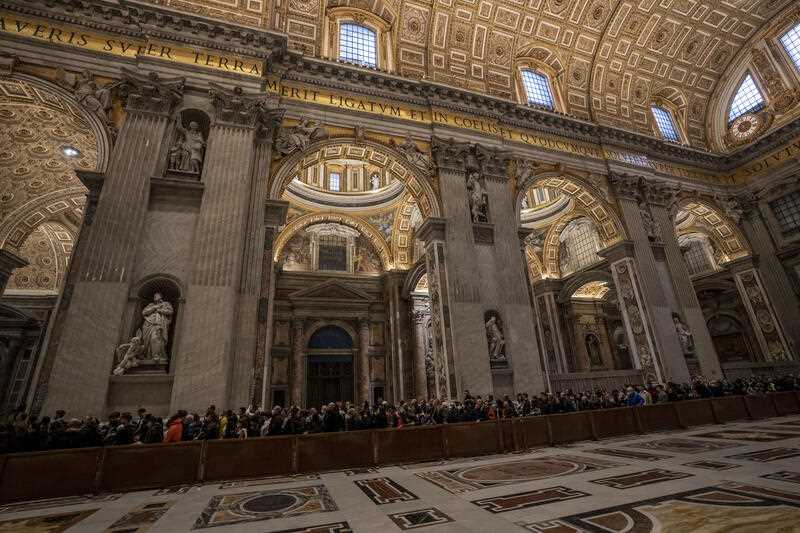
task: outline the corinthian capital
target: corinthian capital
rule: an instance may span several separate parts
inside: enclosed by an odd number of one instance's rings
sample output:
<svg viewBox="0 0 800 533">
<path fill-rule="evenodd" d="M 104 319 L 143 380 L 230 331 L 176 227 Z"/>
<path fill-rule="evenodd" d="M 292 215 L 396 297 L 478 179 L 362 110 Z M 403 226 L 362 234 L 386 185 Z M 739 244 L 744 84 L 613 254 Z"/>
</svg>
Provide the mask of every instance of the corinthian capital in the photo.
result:
<svg viewBox="0 0 800 533">
<path fill-rule="evenodd" d="M 617 197 L 622 198 L 630 199 L 638 201 L 642 199 L 641 186 L 643 179 L 641 176 L 635 176 L 624 174 L 612 173 L 609 177 L 609 181 L 611 184 Z"/>
<path fill-rule="evenodd" d="M 258 127 L 271 130 L 275 123 L 274 108 L 277 98 L 263 93 L 247 93 L 239 86 L 229 89 L 215 83 L 210 83 L 209 94 L 216 113 L 214 117 L 216 121 L 244 127 Z"/>
<path fill-rule="evenodd" d="M 642 185 L 648 203 L 663 206 L 670 206 L 677 198 L 678 194 L 678 190 L 670 184 L 661 181 L 651 180 L 642 180 Z"/>
<path fill-rule="evenodd" d="M 122 80 L 120 84 L 120 92 L 125 101 L 125 109 L 169 115 L 178 104 L 182 101 L 185 84 L 185 78 L 163 78 L 154 72 L 144 74 L 122 67 Z"/>
<path fill-rule="evenodd" d="M 456 142 L 452 138 L 448 140 L 434 137 L 431 144 L 431 149 L 435 162 L 440 169 L 446 169 L 464 172 L 478 172 L 481 176 L 491 179 L 507 179 L 508 165 L 511 159 L 508 153 L 497 149 L 484 147 L 476 144 Z"/>
<path fill-rule="evenodd" d="M 728 205 L 729 209 L 734 210 L 742 218 L 749 219 L 755 216 L 759 213 L 759 199 L 755 194 L 749 191 L 744 191 L 732 197 Z"/>
</svg>

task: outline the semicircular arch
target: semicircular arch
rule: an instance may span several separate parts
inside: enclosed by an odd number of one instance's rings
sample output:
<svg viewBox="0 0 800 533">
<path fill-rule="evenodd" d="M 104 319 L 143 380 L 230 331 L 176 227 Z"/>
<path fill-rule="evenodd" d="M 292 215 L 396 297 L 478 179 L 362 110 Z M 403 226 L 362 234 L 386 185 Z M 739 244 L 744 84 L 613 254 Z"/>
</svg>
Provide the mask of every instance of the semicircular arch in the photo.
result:
<svg viewBox="0 0 800 533">
<path fill-rule="evenodd" d="M 338 223 L 353 228 L 367 238 L 380 258 L 383 269 L 387 271 L 395 267 L 390 249 L 383 237 L 370 223 L 363 219 L 349 214 L 337 212 L 316 212 L 303 215 L 292 220 L 281 232 L 275 240 L 273 260 L 277 262 L 280 258 L 284 248 L 293 235 L 299 231 L 316 224 L 331 223 Z"/>
<path fill-rule="evenodd" d="M 349 137 L 333 137 L 312 142 L 304 151 L 297 151 L 282 159 L 271 179 L 270 192 L 270 199 L 280 199 L 285 189 L 297 173 L 304 167 L 310 166 L 322 160 L 348 158 L 363 160 L 377 166 L 385 168 L 393 177 L 404 183 L 408 190 L 415 198 L 424 217 L 431 216 L 440 216 L 441 210 L 437 195 L 431 185 L 429 176 L 407 161 L 403 155 L 395 149 L 374 141 Z"/>
<path fill-rule="evenodd" d="M 705 229 L 708 236 L 718 245 L 728 261 L 751 255 L 749 244 L 743 234 L 732 220 L 724 214 L 719 206 L 715 205 L 713 201 L 692 197 L 678 199 L 672 209 L 671 218 L 674 222 L 681 211 L 687 212 L 695 218 L 696 223 L 689 229 Z"/>
</svg>

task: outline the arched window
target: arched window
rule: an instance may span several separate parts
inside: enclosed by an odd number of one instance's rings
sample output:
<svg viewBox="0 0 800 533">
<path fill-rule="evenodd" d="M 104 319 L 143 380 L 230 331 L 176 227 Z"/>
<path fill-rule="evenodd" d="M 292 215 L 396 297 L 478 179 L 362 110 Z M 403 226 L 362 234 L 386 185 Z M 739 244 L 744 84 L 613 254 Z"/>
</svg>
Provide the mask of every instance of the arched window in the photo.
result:
<svg viewBox="0 0 800 533">
<path fill-rule="evenodd" d="M 783 35 L 780 39 L 781 44 L 793 62 L 796 68 L 800 71 L 800 24 L 798 24 Z"/>
<path fill-rule="evenodd" d="M 661 136 L 665 140 L 676 142 L 680 142 L 680 137 L 671 113 L 666 109 L 657 105 L 652 105 L 651 109 L 656 125 Z"/>
<path fill-rule="evenodd" d="M 684 234 L 677 239 L 685 262 L 690 275 L 692 276 L 716 271 L 717 267 L 715 258 L 713 248 L 707 236 L 700 234 Z"/>
<path fill-rule="evenodd" d="M 728 119 L 729 124 L 739 117 L 745 114 L 760 110 L 765 106 L 765 101 L 761 92 L 755 83 L 750 73 L 748 73 L 743 80 L 732 100 L 730 106 Z"/>
<path fill-rule="evenodd" d="M 527 103 L 531 105 L 537 105 L 552 110 L 554 109 L 554 102 L 548 78 L 543 74 L 531 69 L 523 69 L 521 72 L 522 81 L 526 96 Z"/>
<path fill-rule="evenodd" d="M 377 37 L 376 32 L 365 26 L 351 22 L 345 22 L 340 24 L 339 31 L 339 59 L 345 61 L 372 68 L 377 68 Z"/>
<path fill-rule="evenodd" d="M 601 260 L 597 253 L 601 246 L 599 235 L 593 222 L 588 217 L 580 217 L 569 222 L 563 229 L 559 238 L 559 266 L 562 276 L 566 276 L 574 272 Z"/>
<path fill-rule="evenodd" d="M 340 174 L 336 172 L 331 172 L 329 175 L 329 190 L 334 191 L 340 191 Z"/>
</svg>

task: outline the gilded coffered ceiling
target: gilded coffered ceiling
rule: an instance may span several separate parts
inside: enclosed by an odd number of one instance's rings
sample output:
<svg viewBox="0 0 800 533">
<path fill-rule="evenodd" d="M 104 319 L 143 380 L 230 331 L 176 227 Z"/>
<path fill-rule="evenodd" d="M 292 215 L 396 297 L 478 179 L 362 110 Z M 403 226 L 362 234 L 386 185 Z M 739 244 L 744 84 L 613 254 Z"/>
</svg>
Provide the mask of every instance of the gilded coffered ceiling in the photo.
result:
<svg viewBox="0 0 800 533">
<path fill-rule="evenodd" d="M 389 24 L 393 38 L 394 70 L 405 77 L 424 79 L 509 99 L 517 100 L 516 70 L 522 65 L 536 64 L 553 76 L 564 107 L 569 114 L 603 124 L 654 134 L 649 106 L 655 100 L 667 101 L 676 112 L 692 147 L 707 148 L 706 117 L 709 99 L 732 60 L 768 22 L 793 0 L 671 0 L 634 2 L 626 0 L 171 0 L 153 0 L 154 3 L 202 15 L 255 26 L 268 27 L 288 34 L 290 48 L 312 56 L 322 54 L 327 14 L 332 8 L 351 7 L 373 14 Z"/>
</svg>

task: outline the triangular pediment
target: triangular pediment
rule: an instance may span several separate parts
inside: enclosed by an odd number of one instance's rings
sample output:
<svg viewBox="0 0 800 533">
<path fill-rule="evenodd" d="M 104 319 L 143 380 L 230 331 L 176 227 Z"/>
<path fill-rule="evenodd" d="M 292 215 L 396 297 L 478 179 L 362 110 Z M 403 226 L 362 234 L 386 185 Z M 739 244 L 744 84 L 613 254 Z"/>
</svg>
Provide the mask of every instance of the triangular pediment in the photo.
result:
<svg viewBox="0 0 800 533">
<path fill-rule="evenodd" d="M 290 300 L 337 300 L 358 301 L 366 302 L 371 300 L 370 296 L 366 293 L 337 280 L 329 280 L 308 288 L 297 291 L 288 296 Z"/>
</svg>

